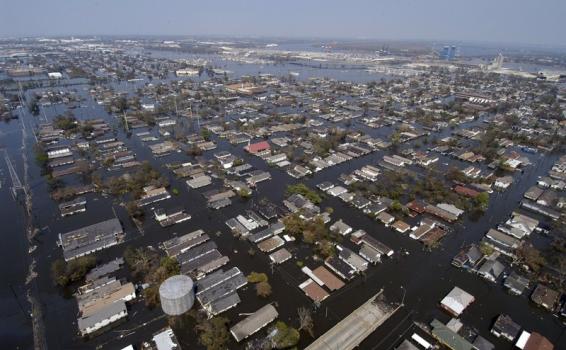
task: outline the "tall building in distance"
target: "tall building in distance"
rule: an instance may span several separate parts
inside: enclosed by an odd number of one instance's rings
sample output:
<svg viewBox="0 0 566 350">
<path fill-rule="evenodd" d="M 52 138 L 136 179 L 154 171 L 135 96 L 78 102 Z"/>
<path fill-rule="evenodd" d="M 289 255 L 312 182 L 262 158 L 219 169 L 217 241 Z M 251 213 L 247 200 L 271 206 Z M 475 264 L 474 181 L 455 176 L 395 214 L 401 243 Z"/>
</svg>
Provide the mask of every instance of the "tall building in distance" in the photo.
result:
<svg viewBox="0 0 566 350">
<path fill-rule="evenodd" d="M 439 54 L 439 58 L 442 60 L 446 60 L 450 61 L 455 59 L 456 57 L 456 53 L 457 49 L 456 46 L 444 46 L 440 52 Z"/>
</svg>

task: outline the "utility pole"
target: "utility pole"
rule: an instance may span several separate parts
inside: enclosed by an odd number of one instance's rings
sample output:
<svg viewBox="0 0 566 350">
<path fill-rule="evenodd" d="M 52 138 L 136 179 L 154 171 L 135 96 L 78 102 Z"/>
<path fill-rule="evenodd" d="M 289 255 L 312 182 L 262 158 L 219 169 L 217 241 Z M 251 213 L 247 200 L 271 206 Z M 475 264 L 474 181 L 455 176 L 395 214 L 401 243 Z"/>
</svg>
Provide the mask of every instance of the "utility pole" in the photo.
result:
<svg viewBox="0 0 566 350">
<path fill-rule="evenodd" d="M 128 122 L 126 117 L 126 113 L 127 112 L 123 111 L 123 115 L 124 123 L 126 131 L 127 132 L 129 132 L 129 127 Z"/>
<path fill-rule="evenodd" d="M 11 178 L 12 182 L 12 193 L 15 199 L 17 198 L 17 194 L 21 189 L 27 196 L 27 192 L 25 188 L 22 184 L 16 171 L 9 157 L 7 150 L 4 150 L 4 158 L 8 168 L 9 174 Z"/>
<path fill-rule="evenodd" d="M 177 99 L 177 97 L 178 96 L 174 95 L 174 100 L 175 112 L 175 116 L 178 117 Z"/>
</svg>

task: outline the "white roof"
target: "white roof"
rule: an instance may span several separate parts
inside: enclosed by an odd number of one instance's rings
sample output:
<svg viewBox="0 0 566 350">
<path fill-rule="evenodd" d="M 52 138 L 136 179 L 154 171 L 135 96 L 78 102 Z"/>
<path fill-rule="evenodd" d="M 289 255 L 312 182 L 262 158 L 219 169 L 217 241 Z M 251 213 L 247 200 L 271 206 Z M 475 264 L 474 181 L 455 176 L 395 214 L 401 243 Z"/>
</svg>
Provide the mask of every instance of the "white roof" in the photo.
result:
<svg viewBox="0 0 566 350">
<path fill-rule="evenodd" d="M 458 315 L 462 313 L 466 307 L 474 301 L 474 297 L 470 294 L 464 291 L 458 287 L 454 287 L 450 293 L 442 299 L 441 304 Z"/>
<path fill-rule="evenodd" d="M 154 341 L 158 350 L 172 350 L 176 348 L 177 348 L 177 344 L 173 341 L 172 337 L 173 335 L 173 331 L 169 328 L 168 328 L 153 337 L 153 341 Z"/>
<path fill-rule="evenodd" d="M 528 340 L 529 339 L 531 334 L 529 332 L 523 331 L 522 332 L 520 336 L 515 345 L 520 349 L 524 349 Z"/>
<path fill-rule="evenodd" d="M 465 212 L 451 204 L 445 203 L 441 203 L 436 206 L 456 216 L 459 216 L 463 214 Z"/>
</svg>

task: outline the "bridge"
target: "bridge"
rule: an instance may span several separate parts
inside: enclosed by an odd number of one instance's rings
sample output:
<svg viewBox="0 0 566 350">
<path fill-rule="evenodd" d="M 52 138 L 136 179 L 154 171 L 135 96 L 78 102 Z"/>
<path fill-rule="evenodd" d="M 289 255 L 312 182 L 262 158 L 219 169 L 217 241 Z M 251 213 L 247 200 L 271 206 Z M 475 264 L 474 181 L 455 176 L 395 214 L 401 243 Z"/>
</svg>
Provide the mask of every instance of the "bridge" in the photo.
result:
<svg viewBox="0 0 566 350">
<path fill-rule="evenodd" d="M 305 350 L 350 350 L 355 348 L 398 310 L 400 306 L 394 308 L 384 302 L 377 300 L 382 293 L 382 289 L 376 294 L 349 315 L 309 345 Z"/>
</svg>

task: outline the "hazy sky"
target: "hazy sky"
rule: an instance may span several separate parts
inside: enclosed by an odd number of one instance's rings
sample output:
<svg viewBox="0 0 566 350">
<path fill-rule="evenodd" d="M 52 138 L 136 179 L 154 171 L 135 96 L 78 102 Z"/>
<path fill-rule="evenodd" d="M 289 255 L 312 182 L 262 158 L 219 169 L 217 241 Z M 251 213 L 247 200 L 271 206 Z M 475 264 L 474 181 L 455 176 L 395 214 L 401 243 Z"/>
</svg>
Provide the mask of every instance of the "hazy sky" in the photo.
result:
<svg viewBox="0 0 566 350">
<path fill-rule="evenodd" d="M 0 0 L 0 37 L 48 35 L 135 34 L 216 35 L 251 36 L 357 38 L 374 39 L 421 39 L 506 42 L 566 46 L 566 0 L 358 0 L 341 1 L 331 0 L 252 0 L 248 1 L 230 0 L 193 1 L 189 0 Z"/>
</svg>

